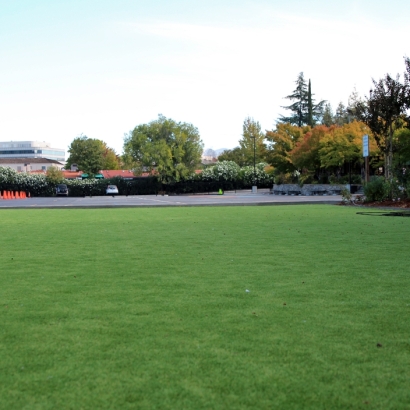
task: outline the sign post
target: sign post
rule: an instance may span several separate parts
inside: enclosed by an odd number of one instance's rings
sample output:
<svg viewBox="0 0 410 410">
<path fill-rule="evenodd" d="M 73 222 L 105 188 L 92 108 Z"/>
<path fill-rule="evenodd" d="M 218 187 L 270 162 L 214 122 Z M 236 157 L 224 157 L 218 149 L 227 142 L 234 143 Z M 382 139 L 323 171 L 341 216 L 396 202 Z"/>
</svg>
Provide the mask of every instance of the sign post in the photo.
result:
<svg viewBox="0 0 410 410">
<path fill-rule="evenodd" d="M 365 159 L 365 182 L 368 183 L 369 181 L 369 138 L 367 134 L 363 136 L 363 156 Z"/>
</svg>

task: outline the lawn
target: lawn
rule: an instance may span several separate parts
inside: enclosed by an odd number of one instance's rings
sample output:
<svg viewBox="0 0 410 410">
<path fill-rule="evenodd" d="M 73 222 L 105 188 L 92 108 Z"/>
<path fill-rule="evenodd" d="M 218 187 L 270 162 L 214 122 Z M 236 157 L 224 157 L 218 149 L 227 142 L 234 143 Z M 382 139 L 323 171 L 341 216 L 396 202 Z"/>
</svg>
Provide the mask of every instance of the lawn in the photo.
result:
<svg viewBox="0 0 410 410">
<path fill-rule="evenodd" d="M 410 305 L 409 233 L 410 218 L 358 215 L 358 208 L 320 205 L 286 206 L 215 207 L 146 209 L 0 210 L 0 409 L 324 409 L 408 409 L 410 405 Z"/>
</svg>

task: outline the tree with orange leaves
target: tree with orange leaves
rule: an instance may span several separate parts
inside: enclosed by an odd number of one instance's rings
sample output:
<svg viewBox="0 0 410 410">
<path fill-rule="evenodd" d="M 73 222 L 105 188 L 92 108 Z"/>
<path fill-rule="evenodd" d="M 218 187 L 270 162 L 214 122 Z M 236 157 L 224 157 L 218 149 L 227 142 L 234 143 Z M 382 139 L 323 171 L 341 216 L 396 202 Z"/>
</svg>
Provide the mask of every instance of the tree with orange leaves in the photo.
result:
<svg viewBox="0 0 410 410">
<path fill-rule="evenodd" d="M 290 157 L 292 162 L 296 168 L 301 170 L 303 169 L 311 171 L 318 175 L 320 172 L 321 164 L 319 152 L 321 140 L 337 126 L 332 126 L 328 127 L 324 125 L 319 125 L 306 133 L 300 141 L 296 144 L 294 148 L 290 153 Z"/>
<path fill-rule="evenodd" d="M 277 123 L 275 130 L 267 131 L 265 137 L 268 142 L 267 157 L 267 162 L 273 166 L 277 172 L 284 173 L 294 172 L 297 168 L 293 164 L 290 153 L 294 149 L 296 145 L 303 137 L 305 133 L 312 129 L 308 126 L 300 127 L 286 123 Z"/>
</svg>

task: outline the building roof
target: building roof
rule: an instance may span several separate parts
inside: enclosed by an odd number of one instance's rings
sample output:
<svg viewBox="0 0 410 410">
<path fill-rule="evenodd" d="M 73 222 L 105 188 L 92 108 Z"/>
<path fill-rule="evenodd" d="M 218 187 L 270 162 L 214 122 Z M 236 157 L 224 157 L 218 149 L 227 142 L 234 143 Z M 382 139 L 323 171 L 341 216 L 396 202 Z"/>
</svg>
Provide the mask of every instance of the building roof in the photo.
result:
<svg viewBox="0 0 410 410">
<path fill-rule="evenodd" d="M 129 170 L 102 170 L 99 172 L 103 175 L 104 179 L 115 178 L 113 177 L 131 178 L 135 178 L 133 171 Z"/>
<path fill-rule="evenodd" d="M 47 172 L 43 170 L 32 170 L 27 173 L 32 174 L 45 174 L 43 175 L 47 174 Z"/>
<path fill-rule="evenodd" d="M 84 173 L 81 171 L 74 171 L 68 170 L 64 170 L 62 171 L 64 179 L 74 179 L 81 178 L 81 175 Z"/>
<path fill-rule="evenodd" d="M 3 164 L 19 164 L 23 163 L 32 164 L 42 164 L 46 163 L 53 164 L 63 165 L 62 163 L 56 160 L 52 160 L 47 158 L 29 158 L 25 157 L 9 158 L 5 157 L 7 158 L 2 157 L 4 158 L 0 158 L 0 165 Z"/>
</svg>

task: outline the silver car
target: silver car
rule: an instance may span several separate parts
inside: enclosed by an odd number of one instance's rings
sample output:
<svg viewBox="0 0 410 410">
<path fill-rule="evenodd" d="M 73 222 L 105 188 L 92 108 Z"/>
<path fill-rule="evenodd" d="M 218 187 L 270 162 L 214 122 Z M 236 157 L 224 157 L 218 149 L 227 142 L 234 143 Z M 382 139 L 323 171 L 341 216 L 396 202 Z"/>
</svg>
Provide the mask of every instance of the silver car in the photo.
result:
<svg viewBox="0 0 410 410">
<path fill-rule="evenodd" d="M 114 198 L 114 196 L 119 194 L 119 193 L 118 189 L 116 185 L 108 185 L 106 189 L 106 194 L 108 195 L 112 195 Z"/>
</svg>

